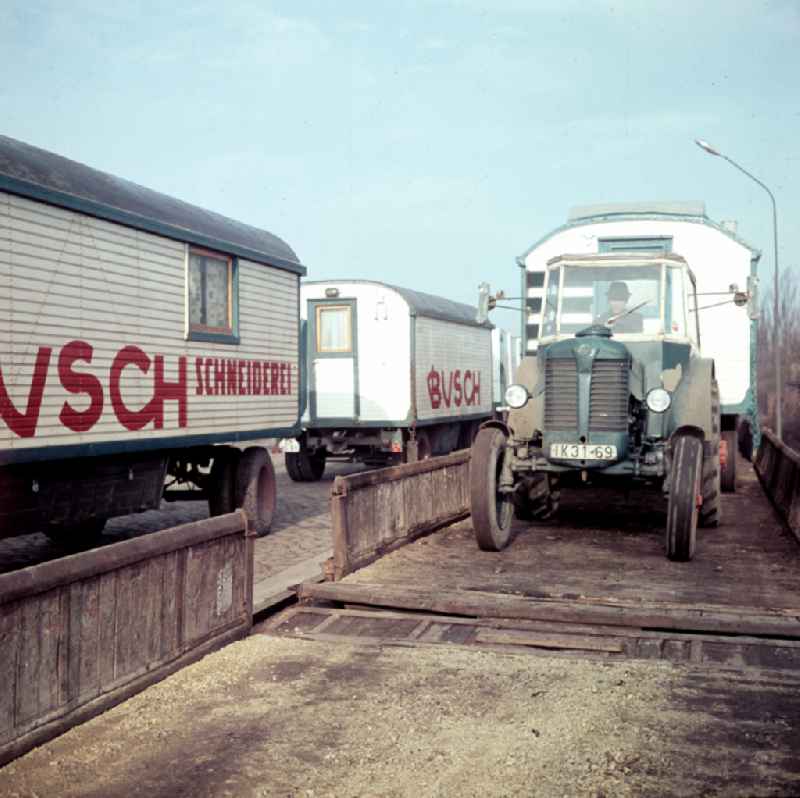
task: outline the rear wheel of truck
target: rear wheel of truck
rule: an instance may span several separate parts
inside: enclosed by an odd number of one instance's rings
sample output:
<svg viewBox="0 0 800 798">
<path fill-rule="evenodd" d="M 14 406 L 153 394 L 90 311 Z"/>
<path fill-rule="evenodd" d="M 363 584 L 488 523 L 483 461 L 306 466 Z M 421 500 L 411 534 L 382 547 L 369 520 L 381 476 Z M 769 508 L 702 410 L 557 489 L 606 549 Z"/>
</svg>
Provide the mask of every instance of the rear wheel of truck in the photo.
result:
<svg viewBox="0 0 800 798">
<path fill-rule="evenodd" d="M 241 455 L 240 450 L 226 446 L 220 446 L 215 448 L 215 454 L 210 473 L 210 482 L 208 490 L 208 497 L 209 513 L 211 517 L 233 512 L 236 506 L 235 502 L 236 498 L 235 492 L 238 466 Z"/>
<path fill-rule="evenodd" d="M 668 559 L 676 561 L 690 561 L 694 555 L 696 540 L 696 532 L 699 514 L 698 505 L 702 499 L 702 466 L 703 446 L 701 440 L 691 435 L 678 435 L 673 444 L 670 489 L 667 511 L 666 536 L 666 551 Z"/>
<path fill-rule="evenodd" d="M 318 481 L 324 473 L 326 465 L 326 454 L 324 450 L 317 450 L 313 455 L 305 451 L 285 453 L 285 463 L 287 472 L 292 480 L 296 482 L 301 482 Z"/>
<path fill-rule="evenodd" d="M 78 551 L 90 548 L 98 543 L 106 524 L 106 518 L 93 518 L 76 524 L 53 524 L 43 530 L 49 539 L 63 548 L 70 551 Z"/>
<path fill-rule="evenodd" d="M 736 488 L 737 434 L 735 430 L 722 432 L 722 439 L 725 443 L 727 454 L 724 465 L 721 465 L 721 487 L 723 492 L 735 492 Z"/>
<path fill-rule="evenodd" d="M 513 495 L 514 511 L 516 519 L 531 521 L 544 521 L 553 518 L 558 512 L 560 501 L 559 477 L 553 474 L 539 473 L 522 483 Z"/>
<path fill-rule="evenodd" d="M 699 513 L 699 525 L 705 527 L 717 527 L 721 522 L 721 490 L 720 433 L 721 423 L 720 414 L 719 393 L 716 381 L 714 381 L 712 388 L 712 398 L 713 432 L 708 454 L 704 453 L 703 461 L 702 492 L 702 503 Z"/>
<path fill-rule="evenodd" d="M 470 499 L 472 520 L 479 548 L 485 551 L 501 551 L 508 543 L 510 538 L 513 509 L 511 494 L 498 492 L 498 485 L 506 449 L 506 435 L 500 430 L 493 427 L 480 430 L 474 441 L 471 452 L 470 477 Z"/>
<path fill-rule="evenodd" d="M 276 482 L 274 468 L 268 452 L 262 447 L 250 447 L 243 452 L 237 468 L 236 491 L 236 507 L 244 510 L 257 536 L 262 536 L 269 532 L 276 507 Z"/>
</svg>

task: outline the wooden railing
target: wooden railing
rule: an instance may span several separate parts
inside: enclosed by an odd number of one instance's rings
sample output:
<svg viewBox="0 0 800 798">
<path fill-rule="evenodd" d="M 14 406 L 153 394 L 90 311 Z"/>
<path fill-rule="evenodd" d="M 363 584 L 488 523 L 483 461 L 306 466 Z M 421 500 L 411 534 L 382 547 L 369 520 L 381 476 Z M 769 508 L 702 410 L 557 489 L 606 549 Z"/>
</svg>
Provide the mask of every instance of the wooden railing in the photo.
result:
<svg viewBox="0 0 800 798">
<path fill-rule="evenodd" d="M 0 765 L 121 701 L 212 650 L 247 634 L 252 624 L 252 540 L 244 514 L 239 512 L 188 524 L 0 575 Z"/>
<path fill-rule="evenodd" d="M 783 517 L 796 538 L 800 539 L 800 454 L 784 444 L 770 430 L 766 429 L 762 432 L 761 442 L 755 460 L 755 468 L 764 489 L 778 511 Z"/>
<path fill-rule="evenodd" d="M 331 506 L 333 533 L 333 556 L 326 568 L 328 579 L 338 580 L 392 550 L 414 539 L 467 516 L 469 512 L 469 450 L 462 450 L 448 455 L 403 465 L 336 478 L 332 491 Z"/>
</svg>

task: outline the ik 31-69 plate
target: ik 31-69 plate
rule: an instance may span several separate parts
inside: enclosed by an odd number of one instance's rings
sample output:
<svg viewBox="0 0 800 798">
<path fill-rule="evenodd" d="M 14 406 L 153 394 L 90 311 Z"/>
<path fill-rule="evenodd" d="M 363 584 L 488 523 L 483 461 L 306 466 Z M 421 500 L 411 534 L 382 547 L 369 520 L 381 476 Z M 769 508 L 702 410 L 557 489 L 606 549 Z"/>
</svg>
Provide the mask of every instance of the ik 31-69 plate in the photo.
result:
<svg viewBox="0 0 800 798">
<path fill-rule="evenodd" d="M 555 459 L 578 460 L 613 460 L 617 458 L 617 448 L 613 445 L 566 443 L 552 443 L 550 446 L 550 458 Z"/>
</svg>

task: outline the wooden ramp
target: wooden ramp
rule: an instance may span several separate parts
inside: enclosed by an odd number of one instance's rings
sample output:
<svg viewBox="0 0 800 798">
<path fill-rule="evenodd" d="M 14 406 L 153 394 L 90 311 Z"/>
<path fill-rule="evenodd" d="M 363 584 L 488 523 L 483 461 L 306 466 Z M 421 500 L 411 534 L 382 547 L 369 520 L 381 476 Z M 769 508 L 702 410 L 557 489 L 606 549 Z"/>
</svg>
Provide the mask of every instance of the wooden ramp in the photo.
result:
<svg viewBox="0 0 800 798">
<path fill-rule="evenodd" d="M 723 497 L 723 526 L 699 530 L 697 554 L 691 563 L 670 563 L 663 554 L 663 509 L 658 497 L 637 495 L 629 501 L 591 489 L 566 495 L 560 521 L 537 525 L 518 522 L 511 546 L 499 553 L 479 552 L 468 519 L 401 547 L 336 582 L 302 585 L 298 595 L 304 603 L 271 625 L 274 633 L 382 644 L 417 645 L 449 643 L 544 653 L 553 652 L 615 658 L 651 658 L 728 667 L 800 671 L 800 550 L 763 493 L 750 466 L 740 468 L 739 492 Z"/>
</svg>

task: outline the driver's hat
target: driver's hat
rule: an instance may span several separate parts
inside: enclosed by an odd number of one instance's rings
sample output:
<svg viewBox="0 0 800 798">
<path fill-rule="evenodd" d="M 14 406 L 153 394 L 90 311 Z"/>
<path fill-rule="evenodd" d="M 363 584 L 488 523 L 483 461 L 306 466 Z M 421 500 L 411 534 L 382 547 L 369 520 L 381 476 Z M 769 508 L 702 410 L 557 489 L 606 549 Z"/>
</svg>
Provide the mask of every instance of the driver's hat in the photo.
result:
<svg viewBox="0 0 800 798">
<path fill-rule="evenodd" d="M 627 300 L 631 295 L 626 283 L 622 281 L 616 281 L 609 284 L 607 297 L 612 300 Z"/>
</svg>

